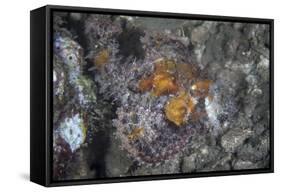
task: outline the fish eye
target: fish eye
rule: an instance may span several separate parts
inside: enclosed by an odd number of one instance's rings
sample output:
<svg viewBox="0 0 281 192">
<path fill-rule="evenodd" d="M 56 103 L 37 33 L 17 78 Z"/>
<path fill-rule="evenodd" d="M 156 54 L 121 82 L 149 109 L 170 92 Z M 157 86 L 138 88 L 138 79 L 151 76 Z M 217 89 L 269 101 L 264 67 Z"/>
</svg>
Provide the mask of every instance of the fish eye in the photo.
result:
<svg viewBox="0 0 281 192">
<path fill-rule="evenodd" d="M 69 60 L 72 60 L 72 56 L 69 56 Z"/>
</svg>

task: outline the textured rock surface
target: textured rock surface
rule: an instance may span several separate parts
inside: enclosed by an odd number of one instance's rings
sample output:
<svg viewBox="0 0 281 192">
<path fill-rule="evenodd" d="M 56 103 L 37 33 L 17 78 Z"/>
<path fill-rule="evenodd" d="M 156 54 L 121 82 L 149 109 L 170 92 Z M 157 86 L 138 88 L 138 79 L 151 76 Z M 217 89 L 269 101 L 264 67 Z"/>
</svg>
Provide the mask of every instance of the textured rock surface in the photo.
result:
<svg viewBox="0 0 281 192">
<path fill-rule="evenodd" d="M 119 146 L 122 143 L 115 138 L 112 138 L 111 141 L 110 147 L 109 147 L 107 155 L 105 160 L 106 166 L 106 175 L 113 177 L 128 176 L 130 175 L 130 167 L 132 166 L 132 162 L 127 156 L 125 151 L 121 150 Z"/>
<path fill-rule="evenodd" d="M 228 152 L 235 152 L 236 148 L 243 144 L 245 140 L 251 136 L 252 133 L 253 132 L 248 129 L 231 129 L 231 130 L 226 133 L 226 134 L 222 136 L 221 141 L 221 146 Z"/>
</svg>

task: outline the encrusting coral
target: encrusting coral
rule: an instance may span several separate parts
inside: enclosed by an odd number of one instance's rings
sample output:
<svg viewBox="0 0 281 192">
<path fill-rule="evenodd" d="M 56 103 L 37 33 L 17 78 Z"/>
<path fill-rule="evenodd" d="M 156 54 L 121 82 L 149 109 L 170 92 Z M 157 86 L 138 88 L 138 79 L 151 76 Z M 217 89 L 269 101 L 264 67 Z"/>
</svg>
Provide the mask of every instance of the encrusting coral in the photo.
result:
<svg viewBox="0 0 281 192">
<path fill-rule="evenodd" d="M 53 152 L 54 150 L 53 159 L 54 164 L 53 171 L 53 178 L 60 178 L 65 176 L 69 170 L 67 168 L 79 150 L 87 140 L 88 135 L 93 134 L 95 131 L 92 121 L 94 117 L 90 112 L 95 108 L 96 100 L 96 88 L 93 82 L 88 77 L 84 76 L 82 70 L 84 63 L 83 49 L 69 34 L 62 30 L 54 30 L 54 40 L 53 81 L 54 90 L 53 95 L 54 110 L 53 121 Z"/>
</svg>

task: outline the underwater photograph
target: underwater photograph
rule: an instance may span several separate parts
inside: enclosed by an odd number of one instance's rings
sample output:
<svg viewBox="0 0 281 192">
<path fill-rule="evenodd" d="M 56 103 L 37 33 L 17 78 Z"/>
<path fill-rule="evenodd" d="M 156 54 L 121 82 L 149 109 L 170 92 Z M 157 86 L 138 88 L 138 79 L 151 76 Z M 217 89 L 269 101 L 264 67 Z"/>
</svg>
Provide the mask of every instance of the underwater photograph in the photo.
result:
<svg viewBox="0 0 281 192">
<path fill-rule="evenodd" d="M 61 181 L 93 179 L 122 178 L 137 176 L 147 176 L 261 169 L 269 169 L 271 156 L 270 139 L 270 24 L 207 20 L 137 16 L 83 12 L 56 11 L 52 13 L 52 127 L 52 181 Z"/>
</svg>

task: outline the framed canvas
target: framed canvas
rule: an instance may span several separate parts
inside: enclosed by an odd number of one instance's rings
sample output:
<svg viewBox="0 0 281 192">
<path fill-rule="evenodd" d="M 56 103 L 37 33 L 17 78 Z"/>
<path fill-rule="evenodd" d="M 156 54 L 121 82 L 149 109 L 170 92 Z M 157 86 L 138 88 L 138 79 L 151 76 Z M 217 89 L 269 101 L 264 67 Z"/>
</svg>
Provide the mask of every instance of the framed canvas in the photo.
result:
<svg viewBox="0 0 281 192">
<path fill-rule="evenodd" d="M 167 179 L 259 173 L 273 173 L 273 19 L 266 19 L 138 11 L 58 6 L 49 5 L 31 11 L 31 136 L 30 177 L 31 181 L 46 186 L 51 186 Z"/>
</svg>

